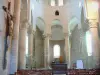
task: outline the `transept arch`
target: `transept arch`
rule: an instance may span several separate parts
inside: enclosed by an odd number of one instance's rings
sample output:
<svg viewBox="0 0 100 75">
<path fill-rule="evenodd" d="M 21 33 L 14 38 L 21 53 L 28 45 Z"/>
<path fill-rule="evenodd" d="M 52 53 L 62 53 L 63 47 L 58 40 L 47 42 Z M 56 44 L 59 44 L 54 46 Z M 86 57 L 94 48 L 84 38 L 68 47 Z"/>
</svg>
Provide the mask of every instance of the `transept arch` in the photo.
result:
<svg viewBox="0 0 100 75">
<path fill-rule="evenodd" d="M 43 33 L 45 30 L 45 24 L 44 20 L 40 17 L 37 17 L 36 21 L 36 25 Z"/>
<path fill-rule="evenodd" d="M 58 19 L 54 19 L 52 22 L 52 26 L 55 25 L 61 25 L 61 21 Z"/>
<path fill-rule="evenodd" d="M 73 16 L 69 22 L 68 27 L 70 35 L 71 33 L 74 29 L 79 23 L 79 22 L 77 18 L 77 17 L 74 16 L 74 18 Z"/>
</svg>

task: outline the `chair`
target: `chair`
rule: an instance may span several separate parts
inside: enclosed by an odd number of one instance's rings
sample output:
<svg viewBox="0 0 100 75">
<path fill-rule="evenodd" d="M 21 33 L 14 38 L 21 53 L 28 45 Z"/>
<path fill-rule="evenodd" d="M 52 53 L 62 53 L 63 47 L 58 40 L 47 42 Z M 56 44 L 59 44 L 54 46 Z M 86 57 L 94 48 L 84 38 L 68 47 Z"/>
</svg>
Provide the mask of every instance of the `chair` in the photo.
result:
<svg viewBox="0 0 100 75">
<path fill-rule="evenodd" d="M 55 74 L 64 74 L 68 75 L 67 72 L 67 64 L 63 63 L 53 63 L 51 64 L 52 68 L 52 75 Z"/>
</svg>

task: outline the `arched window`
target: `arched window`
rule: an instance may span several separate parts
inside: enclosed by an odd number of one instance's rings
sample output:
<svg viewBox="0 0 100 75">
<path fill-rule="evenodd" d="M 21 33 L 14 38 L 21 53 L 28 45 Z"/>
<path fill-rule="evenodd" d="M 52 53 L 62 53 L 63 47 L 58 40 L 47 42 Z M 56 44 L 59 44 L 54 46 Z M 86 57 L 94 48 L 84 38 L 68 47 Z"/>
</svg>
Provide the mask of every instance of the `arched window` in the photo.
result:
<svg viewBox="0 0 100 75">
<path fill-rule="evenodd" d="M 88 56 L 92 56 L 92 37 L 90 31 L 87 31 L 86 34 L 86 43 Z"/>
<path fill-rule="evenodd" d="M 51 6 L 57 6 L 55 5 L 59 6 L 63 6 L 64 3 L 63 0 L 51 0 Z"/>
<path fill-rule="evenodd" d="M 59 16 L 59 11 L 57 9 L 55 12 L 56 17 L 57 16 Z"/>
<path fill-rule="evenodd" d="M 55 6 L 56 4 L 55 5 L 55 0 L 51 0 L 51 6 Z"/>
<path fill-rule="evenodd" d="M 58 4 L 59 2 L 58 6 L 63 6 L 64 3 L 63 0 L 58 0 Z"/>
<path fill-rule="evenodd" d="M 54 54 L 54 58 L 59 58 L 60 56 L 60 46 L 58 45 L 54 45 L 53 50 L 54 51 L 53 54 Z"/>
</svg>

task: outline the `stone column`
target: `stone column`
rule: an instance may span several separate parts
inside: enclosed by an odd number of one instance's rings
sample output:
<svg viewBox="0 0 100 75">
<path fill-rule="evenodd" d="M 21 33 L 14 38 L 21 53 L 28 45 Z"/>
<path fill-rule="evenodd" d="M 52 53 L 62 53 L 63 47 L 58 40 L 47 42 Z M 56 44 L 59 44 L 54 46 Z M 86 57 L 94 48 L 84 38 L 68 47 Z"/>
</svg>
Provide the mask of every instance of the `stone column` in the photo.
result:
<svg viewBox="0 0 100 75">
<path fill-rule="evenodd" d="M 10 57 L 10 74 L 15 74 L 13 73 L 17 72 L 18 58 L 18 46 L 19 34 L 19 30 L 20 16 L 20 2 L 21 4 L 20 0 L 14 0 L 14 23 L 13 32 L 12 45 Z"/>
<path fill-rule="evenodd" d="M 28 7 L 27 15 L 29 23 L 31 22 L 31 9 L 30 5 L 31 7 L 30 0 L 28 0 L 28 2 L 27 9 Z"/>
<path fill-rule="evenodd" d="M 19 40 L 19 60 L 18 69 L 25 69 L 26 67 L 26 59 L 25 55 L 26 49 L 26 42 L 27 30 L 28 26 L 27 15 L 27 0 L 21 0 L 21 9 L 20 22 L 20 27 Z"/>
<path fill-rule="evenodd" d="M 70 68 L 70 57 L 69 44 L 69 40 L 68 33 L 64 33 L 65 39 L 65 49 L 64 47 L 66 59 L 67 67 Z"/>
<path fill-rule="evenodd" d="M 27 28 L 28 26 L 27 21 L 23 23 L 22 22 L 19 32 L 20 30 L 19 37 L 19 57 L 18 55 L 19 59 L 19 66 L 18 64 L 19 69 L 25 69 L 26 67 L 26 54 L 25 56 L 26 50 L 26 40 L 27 32 Z"/>
<path fill-rule="evenodd" d="M 33 42 L 34 36 L 33 26 L 31 25 L 29 25 L 28 34 L 28 39 L 29 43 L 28 46 L 29 52 L 28 50 L 29 56 L 29 64 L 30 70 L 32 68 L 33 58 L 33 46 L 34 40 Z"/>
<path fill-rule="evenodd" d="M 100 53 L 99 49 L 100 51 L 99 42 L 98 29 L 98 23 L 94 21 L 96 20 L 91 20 L 93 21 L 90 21 L 90 30 L 92 37 L 92 47 L 93 55 L 92 53 L 93 56 L 94 68 L 97 68 L 99 63 L 100 63 Z"/>
<path fill-rule="evenodd" d="M 44 34 L 44 66 L 45 68 L 49 68 L 49 62 L 50 64 L 49 59 L 49 44 L 50 34 L 46 34 L 45 36 Z"/>
</svg>

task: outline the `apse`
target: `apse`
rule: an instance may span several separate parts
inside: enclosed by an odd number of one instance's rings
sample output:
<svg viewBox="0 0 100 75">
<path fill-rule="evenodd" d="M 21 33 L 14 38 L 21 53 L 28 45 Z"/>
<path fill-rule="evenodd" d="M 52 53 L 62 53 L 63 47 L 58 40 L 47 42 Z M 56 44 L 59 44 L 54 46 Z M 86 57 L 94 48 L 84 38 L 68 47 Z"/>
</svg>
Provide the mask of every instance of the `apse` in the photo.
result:
<svg viewBox="0 0 100 75">
<path fill-rule="evenodd" d="M 52 21 L 51 30 L 51 35 L 50 42 L 49 51 L 50 49 L 49 53 L 50 63 L 54 62 L 52 61 L 56 62 L 60 62 L 60 58 L 62 58 L 62 61 L 65 62 L 65 54 L 64 50 L 65 46 L 65 42 L 63 30 L 63 26 L 59 19 L 56 19 Z"/>
</svg>

